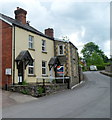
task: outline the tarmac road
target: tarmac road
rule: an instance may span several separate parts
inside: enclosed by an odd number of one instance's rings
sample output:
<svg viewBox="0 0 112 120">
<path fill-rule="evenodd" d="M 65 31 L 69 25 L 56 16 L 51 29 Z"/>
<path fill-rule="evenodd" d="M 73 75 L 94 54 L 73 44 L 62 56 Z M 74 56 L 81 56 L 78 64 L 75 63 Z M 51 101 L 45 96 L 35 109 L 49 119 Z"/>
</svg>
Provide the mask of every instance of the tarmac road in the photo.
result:
<svg viewBox="0 0 112 120">
<path fill-rule="evenodd" d="M 3 108 L 2 112 L 3 118 L 110 118 L 110 77 L 103 75 L 98 72 L 85 72 L 86 80 L 86 81 L 74 89 L 72 90 L 67 90 L 53 95 L 47 96 L 28 102 L 16 105 Z"/>
</svg>

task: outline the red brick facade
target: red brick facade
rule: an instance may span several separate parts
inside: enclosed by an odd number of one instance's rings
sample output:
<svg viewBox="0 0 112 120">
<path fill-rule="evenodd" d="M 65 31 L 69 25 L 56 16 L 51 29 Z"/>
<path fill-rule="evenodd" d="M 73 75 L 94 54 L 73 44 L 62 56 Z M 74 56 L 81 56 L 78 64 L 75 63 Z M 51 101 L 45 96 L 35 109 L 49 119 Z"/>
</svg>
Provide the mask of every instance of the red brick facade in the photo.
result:
<svg viewBox="0 0 112 120">
<path fill-rule="evenodd" d="M 8 76 L 8 79 L 7 76 L 6 77 L 5 73 L 6 68 L 11 68 L 12 70 L 12 26 L 3 21 L 0 20 L 1 26 L 0 28 L 2 28 L 1 32 L 0 30 L 0 35 L 1 41 L 0 41 L 2 44 L 2 49 L 1 50 L 3 51 L 0 51 L 2 53 L 1 58 L 2 58 L 0 62 L 2 62 L 2 64 L 0 64 L 0 66 L 2 69 L 2 75 L 1 79 L 2 79 L 0 82 L 0 86 L 4 86 L 7 82 L 7 78 L 8 80 L 8 84 L 11 84 L 12 82 L 12 76 Z"/>
</svg>

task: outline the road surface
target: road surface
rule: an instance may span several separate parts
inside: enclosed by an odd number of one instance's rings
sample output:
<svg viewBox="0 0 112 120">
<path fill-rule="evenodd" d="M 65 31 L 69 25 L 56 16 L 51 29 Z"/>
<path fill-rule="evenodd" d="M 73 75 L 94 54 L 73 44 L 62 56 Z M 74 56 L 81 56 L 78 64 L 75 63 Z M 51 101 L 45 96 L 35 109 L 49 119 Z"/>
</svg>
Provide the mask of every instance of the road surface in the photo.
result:
<svg viewBox="0 0 112 120">
<path fill-rule="evenodd" d="M 85 82 L 80 85 L 74 89 L 72 90 L 68 90 L 52 95 L 43 97 L 36 100 L 21 104 L 3 108 L 2 112 L 3 118 L 110 118 L 110 78 L 107 76 L 103 75 L 98 72 L 85 72 L 86 79 Z"/>
</svg>

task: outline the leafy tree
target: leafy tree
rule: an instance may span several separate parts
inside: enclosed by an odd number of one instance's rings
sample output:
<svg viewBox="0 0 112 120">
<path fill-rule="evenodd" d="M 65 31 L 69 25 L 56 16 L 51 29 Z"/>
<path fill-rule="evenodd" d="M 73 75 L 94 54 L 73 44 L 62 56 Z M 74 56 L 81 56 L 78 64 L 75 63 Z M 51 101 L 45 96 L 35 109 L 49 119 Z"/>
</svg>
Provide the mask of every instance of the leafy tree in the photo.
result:
<svg viewBox="0 0 112 120">
<path fill-rule="evenodd" d="M 93 65 L 91 64 L 96 65 L 103 65 L 104 63 L 104 62 L 101 56 L 99 55 L 95 52 L 93 53 L 92 54 L 90 58 L 88 58 L 87 63 L 88 66 Z"/>
<path fill-rule="evenodd" d="M 81 53 L 82 53 L 84 58 L 86 61 L 86 62 L 90 60 L 90 58 L 94 52 L 95 54 L 97 53 L 97 55 L 98 55 L 102 58 L 104 62 L 107 62 L 108 60 L 108 58 L 100 48 L 99 50 L 99 46 L 92 42 L 90 42 L 86 44 L 85 43 L 84 47 L 81 51 Z M 96 53 L 95 53 L 95 52 L 96 52 Z"/>
<path fill-rule="evenodd" d="M 93 54 L 91 53 L 95 53 L 94 52 L 99 50 L 99 47 L 92 42 L 90 42 L 86 44 L 85 43 L 84 47 L 81 51 L 81 52 L 83 55 L 83 56 L 85 59 L 86 60 Z"/>
</svg>

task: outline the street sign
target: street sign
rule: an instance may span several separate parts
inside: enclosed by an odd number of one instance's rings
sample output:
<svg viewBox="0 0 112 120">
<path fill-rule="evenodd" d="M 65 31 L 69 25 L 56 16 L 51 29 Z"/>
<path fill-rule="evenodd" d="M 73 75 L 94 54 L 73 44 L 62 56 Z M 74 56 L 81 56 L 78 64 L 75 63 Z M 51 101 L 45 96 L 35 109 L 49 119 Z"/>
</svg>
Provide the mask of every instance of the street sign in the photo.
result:
<svg viewBox="0 0 112 120">
<path fill-rule="evenodd" d="M 6 68 L 5 71 L 6 76 L 7 75 L 11 75 L 11 68 Z"/>
</svg>

